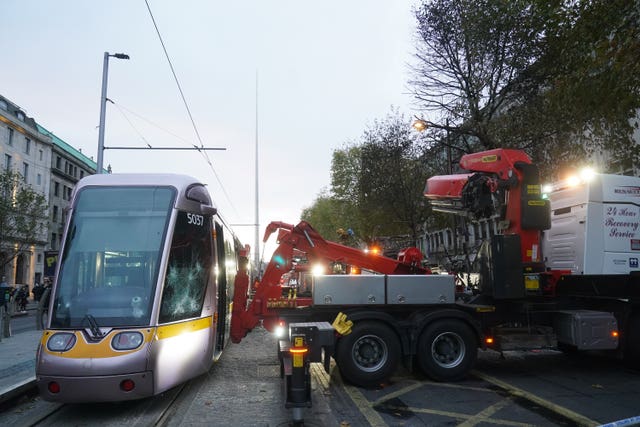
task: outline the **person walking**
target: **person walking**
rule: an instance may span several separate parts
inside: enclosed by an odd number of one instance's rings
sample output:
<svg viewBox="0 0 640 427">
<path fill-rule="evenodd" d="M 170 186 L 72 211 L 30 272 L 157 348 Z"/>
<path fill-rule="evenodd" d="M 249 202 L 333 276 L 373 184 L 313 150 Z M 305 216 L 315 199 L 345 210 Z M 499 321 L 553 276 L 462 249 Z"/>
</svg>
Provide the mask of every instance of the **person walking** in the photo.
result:
<svg viewBox="0 0 640 427">
<path fill-rule="evenodd" d="M 26 308 L 28 300 L 28 289 L 27 285 L 24 285 L 20 287 L 16 293 L 16 302 L 18 311 L 22 312 L 26 312 Z"/>
<path fill-rule="evenodd" d="M 5 276 L 2 276 L 2 279 L 0 283 L 0 307 L 4 308 L 6 313 L 9 308 L 9 303 L 11 299 L 13 292 L 13 288 L 7 284 Z"/>
</svg>

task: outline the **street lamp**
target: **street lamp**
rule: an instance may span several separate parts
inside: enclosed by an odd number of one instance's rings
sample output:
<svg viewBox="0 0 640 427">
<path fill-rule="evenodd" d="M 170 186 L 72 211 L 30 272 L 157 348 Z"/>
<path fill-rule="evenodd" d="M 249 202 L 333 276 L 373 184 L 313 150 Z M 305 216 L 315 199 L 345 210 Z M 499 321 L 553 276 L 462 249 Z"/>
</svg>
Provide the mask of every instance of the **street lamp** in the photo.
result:
<svg viewBox="0 0 640 427">
<path fill-rule="evenodd" d="M 411 126 L 418 131 L 421 132 L 427 129 L 428 125 L 428 124 L 425 120 L 417 118 L 416 119 Z"/>
<path fill-rule="evenodd" d="M 118 59 L 130 59 L 128 55 L 123 53 L 109 54 L 109 52 L 104 52 L 102 86 L 100 116 L 99 133 L 97 161 L 97 168 L 96 173 L 100 174 L 103 173 L 103 163 L 104 141 L 105 124 L 107 92 L 107 85 L 108 67 L 109 57 L 114 57 Z"/>
</svg>

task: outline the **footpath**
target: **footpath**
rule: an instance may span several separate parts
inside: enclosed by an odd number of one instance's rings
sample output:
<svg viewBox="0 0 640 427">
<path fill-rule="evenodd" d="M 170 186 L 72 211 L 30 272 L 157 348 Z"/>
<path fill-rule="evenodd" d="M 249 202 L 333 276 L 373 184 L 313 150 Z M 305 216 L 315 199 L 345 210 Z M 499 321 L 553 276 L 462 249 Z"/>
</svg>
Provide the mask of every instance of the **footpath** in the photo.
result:
<svg viewBox="0 0 640 427">
<path fill-rule="evenodd" d="M 31 330 L 27 331 L 23 331 L 13 334 L 9 337 L 2 337 L 0 343 L 0 404 L 27 391 L 36 387 L 35 376 L 35 363 L 37 347 L 43 331 L 39 330 Z M 12 319 L 37 312 L 37 303 L 29 301 L 27 308 L 27 312 L 17 312 L 12 315 Z"/>
</svg>

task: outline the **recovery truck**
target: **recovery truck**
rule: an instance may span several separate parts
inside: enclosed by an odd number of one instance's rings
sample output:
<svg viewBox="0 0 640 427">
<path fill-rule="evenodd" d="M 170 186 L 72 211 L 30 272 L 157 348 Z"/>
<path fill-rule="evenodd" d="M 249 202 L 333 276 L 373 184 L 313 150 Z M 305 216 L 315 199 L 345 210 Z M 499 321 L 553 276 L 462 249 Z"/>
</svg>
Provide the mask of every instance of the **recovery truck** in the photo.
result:
<svg viewBox="0 0 640 427">
<path fill-rule="evenodd" d="M 236 343 L 261 322 L 269 331 L 284 323 L 289 325 L 290 340 L 280 344 L 281 355 L 300 344 L 294 356 L 281 356 L 285 373 L 324 357 L 325 369 L 331 356 L 345 380 L 359 386 L 375 386 L 390 376 L 401 360 L 410 370 L 414 361 L 425 374 L 437 381 L 454 381 L 463 378 L 475 363 L 478 349 L 493 349 L 498 351 L 555 348 L 566 351 L 605 350 L 633 363 L 640 362 L 640 276 L 637 272 L 640 253 L 640 185 L 637 180 L 602 177 L 577 189 L 564 189 L 552 194 L 549 199 L 543 197 L 538 169 L 522 150 L 497 149 L 463 156 L 459 162 L 465 173 L 428 178 L 424 193 L 434 209 L 459 215 L 470 221 L 486 218 L 499 218 L 499 232 L 488 240 L 476 258 L 480 275 L 479 288 L 471 295 L 457 293 L 453 276 L 432 274 L 420 265 L 421 253 L 415 247 L 401 252 L 397 261 L 325 240 L 305 221 L 295 226 L 275 221 L 267 227 L 264 240 L 278 230 L 278 245 L 250 301 L 247 286 L 235 288 L 231 338 Z M 302 253 L 310 263 L 347 265 L 361 274 L 327 274 L 312 277 L 312 296 L 306 297 L 283 293 L 279 277 L 295 268 L 295 259 Z M 290 390 L 290 394 L 304 395 L 308 378 Z M 290 406 L 310 405 L 310 400 L 291 398 Z M 295 359 L 308 350 L 308 359 Z M 306 367 L 299 372 L 309 375 Z"/>
</svg>

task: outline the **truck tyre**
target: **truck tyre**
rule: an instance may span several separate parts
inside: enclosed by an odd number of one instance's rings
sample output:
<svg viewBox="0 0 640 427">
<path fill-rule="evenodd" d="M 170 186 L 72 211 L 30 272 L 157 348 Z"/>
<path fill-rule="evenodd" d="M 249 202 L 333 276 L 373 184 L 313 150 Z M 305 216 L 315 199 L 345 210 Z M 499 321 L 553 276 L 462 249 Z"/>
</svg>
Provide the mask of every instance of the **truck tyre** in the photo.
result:
<svg viewBox="0 0 640 427">
<path fill-rule="evenodd" d="M 396 369 L 400 356 L 400 343 L 398 337 L 390 327 L 378 322 L 362 322 L 355 325 L 351 333 L 343 337 L 338 341 L 335 356 L 336 362 L 342 376 L 347 382 L 363 387 L 371 387 L 379 384 L 389 377 Z"/>
<path fill-rule="evenodd" d="M 464 378 L 474 365 L 477 358 L 477 344 L 475 335 L 469 326 L 458 320 L 438 320 L 426 327 L 420 337 L 418 344 L 417 360 L 420 368 L 426 375 L 436 381 L 456 381 Z"/>
</svg>

